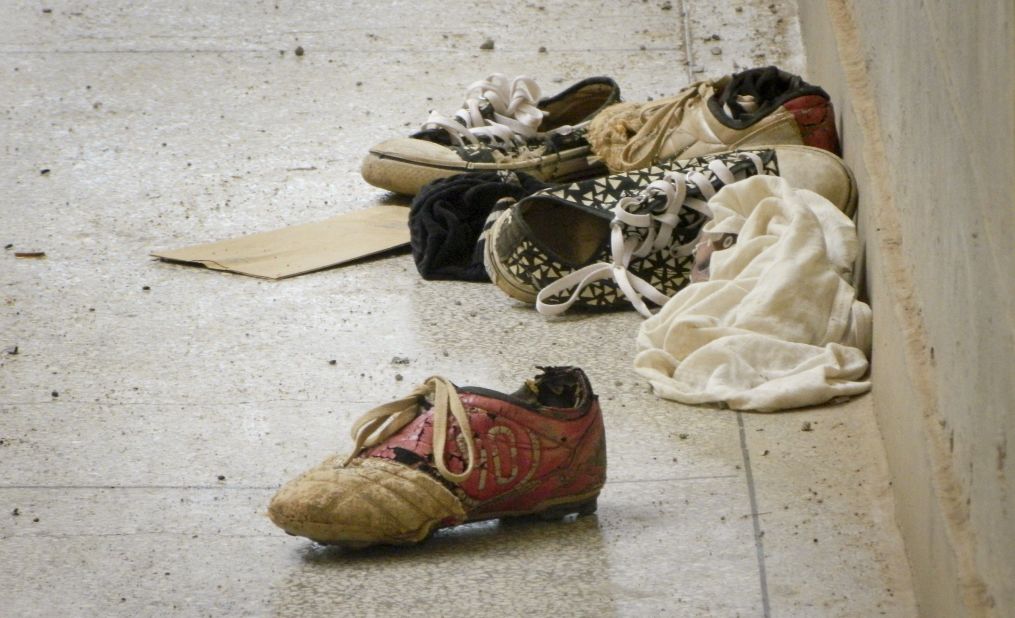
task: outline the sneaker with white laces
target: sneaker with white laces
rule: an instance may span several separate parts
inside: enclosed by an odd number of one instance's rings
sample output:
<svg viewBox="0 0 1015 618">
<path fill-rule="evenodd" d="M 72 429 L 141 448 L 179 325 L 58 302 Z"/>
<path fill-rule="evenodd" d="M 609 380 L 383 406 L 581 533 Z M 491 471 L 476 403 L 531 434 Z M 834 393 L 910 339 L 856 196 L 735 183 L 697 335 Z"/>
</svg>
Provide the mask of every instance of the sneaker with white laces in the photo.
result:
<svg viewBox="0 0 1015 618">
<path fill-rule="evenodd" d="M 592 159 L 589 145 L 585 137 L 589 123 L 596 113 L 621 100 L 619 86 L 609 77 L 594 77 L 583 80 L 554 96 L 540 99 L 540 89 L 532 78 L 521 76 L 511 79 L 501 74 L 492 74 L 486 79 L 474 83 L 467 89 L 464 106 L 450 117 L 433 110 L 420 130 L 409 137 L 390 139 L 371 148 L 362 165 L 361 174 L 372 185 L 402 194 L 415 195 L 422 186 L 436 179 L 468 171 L 522 171 L 547 182 L 561 182 L 606 173 L 605 165 Z"/>
<path fill-rule="evenodd" d="M 707 201 L 724 185 L 758 174 L 782 175 L 795 187 L 815 191 L 851 215 L 857 201 L 853 176 L 841 159 L 825 150 L 804 146 L 779 146 L 770 148 L 736 151 L 670 162 L 647 168 L 544 190 L 519 201 L 503 211 L 481 239 L 484 247 L 484 264 L 492 281 L 511 297 L 535 305 L 544 315 L 557 315 L 571 308 L 608 309 L 632 306 L 646 317 L 652 314 L 648 304 L 660 306 L 689 282 L 700 230 L 711 215 Z"/>
<path fill-rule="evenodd" d="M 772 66 L 747 70 L 711 81 L 703 81 L 691 84 L 675 96 L 646 103 L 623 103 L 611 106 L 596 116 L 591 125 L 588 138 L 596 155 L 614 172 L 633 170 L 674 158 L 685 159 L 723 151 L 781 144 L 810 145 L 839 154 L 839 143 L 832 104 L 826 92 L 794 75 Z"/>
</svg>

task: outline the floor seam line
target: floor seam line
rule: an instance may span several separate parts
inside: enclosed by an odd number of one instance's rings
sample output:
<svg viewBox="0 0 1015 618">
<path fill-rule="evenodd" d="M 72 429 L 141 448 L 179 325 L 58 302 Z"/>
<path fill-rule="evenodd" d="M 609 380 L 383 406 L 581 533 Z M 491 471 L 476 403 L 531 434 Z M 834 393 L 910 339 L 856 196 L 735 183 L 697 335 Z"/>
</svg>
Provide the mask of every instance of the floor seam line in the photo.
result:
<svg viewBox="0 0 1015 618">
<path fill-rule="evenodd" d="M 680 0 L 680 6 L 682 23 L 682 27 L 684 39 L 684 48 L 687 67 L 686 67 L 688 83 L 694 83 L 694 78 L 693 69 L 694 65 L 692 49 L 692 41 L 690 33 L 690 19 L 689 10 L 687 6 L 687 0 Z"/>
<path fill-rule="evenodd" d="M 740 445 L 744 466 L 755 542 L 764 617 L 769 618 L 771 614 L 769 596 L 767 586 L 767 576 L 764 557 L 763 534 L 761 528 L 755 487 L 750 457 L 746 439 L 746 433 L 743 418 L 743 412 L 736 412 L 739 433 Z"/>
</svg>

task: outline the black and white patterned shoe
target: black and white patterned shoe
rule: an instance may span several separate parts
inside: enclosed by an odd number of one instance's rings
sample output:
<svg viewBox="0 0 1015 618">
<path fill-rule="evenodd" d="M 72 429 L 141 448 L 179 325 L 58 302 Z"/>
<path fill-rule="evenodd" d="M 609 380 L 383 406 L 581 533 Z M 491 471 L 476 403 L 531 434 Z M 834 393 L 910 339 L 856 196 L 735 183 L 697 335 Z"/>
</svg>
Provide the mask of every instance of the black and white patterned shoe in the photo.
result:
<svg viewBox="0 0 1015 618">
<path fill-rule="evenodd" d="M 547 189 L 513 204 L 499 216 L 483 237 L 485 266 L 492 281 L 513 298 L 532 304 L 543 314 L 557 315 L 572 307 L 609 309 L 633 305 L 644 316 L 652 314 L 647 304 L 661 305 L 689 281 L 694 249 L 701 228 L 711 215 L 706 201 L 724 185 L 758 174 L 782 175 L 796 187 L 816 191 L 850 214 L 856 203 L 855 185 L 848 169 L 838 157 L 825 150 L 804 146 L 780 146 L 772 148 L 734 151 L 684 160 L 673 160 L 652 167 Z"/>
<path fill-rule="evenodd" d="M 445 116 L 433 110 L 419 132 L 407 137 L 390 139 L 371 148 L 362 165 L 361 175 L 370 184 L 402 194 L 415 195 L 422 186 L 436 179 L 470 171 L 522 171 L 542 181 L 557 183 L 606 173 L 605 166 L 593 158 L 586 138 L 589 122 L 602 109 L 620 101 L 620 87 L 609 77 L 594 77 L 583 80 L 552 97 L 540 99 L 540 89 L 532 79 L 522 76 L 510 79 L 499 73 L 469 86 L 464 107 L 452 116 Z"/>
</svg>

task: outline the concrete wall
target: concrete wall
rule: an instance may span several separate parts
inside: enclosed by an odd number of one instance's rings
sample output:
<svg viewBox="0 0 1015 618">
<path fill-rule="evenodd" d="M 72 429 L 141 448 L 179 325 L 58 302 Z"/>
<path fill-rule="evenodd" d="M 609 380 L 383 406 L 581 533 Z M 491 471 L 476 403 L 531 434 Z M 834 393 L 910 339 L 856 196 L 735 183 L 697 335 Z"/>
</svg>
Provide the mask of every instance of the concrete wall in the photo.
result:
<svg viewBox="0 0 1015 618">
<path fill-rule="evenodd" d="M 898 521 L 906 543 L 921 613 L 927 616 L 1015 615 L 1015 388 L 1015 20 L 1013 0 L 897 0 L 800 0 L 801 25 L 808 56 L 808 80 L 826 87 L 838 107 L 846 158 L 857 174 L 861 195 L 859 227 L 866 248 L 865 285 L 875 314 L 873 373 L 875 407 L 893 475 Z"/>
</svg>

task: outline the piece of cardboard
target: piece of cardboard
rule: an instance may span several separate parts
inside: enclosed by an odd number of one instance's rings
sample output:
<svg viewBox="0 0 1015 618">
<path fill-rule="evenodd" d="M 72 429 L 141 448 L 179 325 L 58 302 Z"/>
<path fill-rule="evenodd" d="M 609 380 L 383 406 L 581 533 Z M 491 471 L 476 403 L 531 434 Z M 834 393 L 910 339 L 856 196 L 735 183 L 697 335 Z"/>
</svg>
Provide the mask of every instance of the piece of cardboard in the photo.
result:
<svg viewBox="0 0 1015 618">
<path fill-rule="evenodd" d="M 409 209 L 402 206 L 378 205 L 363 210 L 342 214 L 327 220 L 232 239 L 173 250 L 153 252 L 152 256 L 165 260 L 269 279 L 281 279 L 320 270 L 393 249 L 409 245 L 408 215 Z"/>
</svg>

